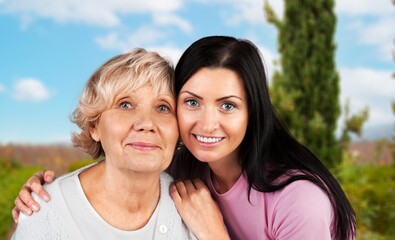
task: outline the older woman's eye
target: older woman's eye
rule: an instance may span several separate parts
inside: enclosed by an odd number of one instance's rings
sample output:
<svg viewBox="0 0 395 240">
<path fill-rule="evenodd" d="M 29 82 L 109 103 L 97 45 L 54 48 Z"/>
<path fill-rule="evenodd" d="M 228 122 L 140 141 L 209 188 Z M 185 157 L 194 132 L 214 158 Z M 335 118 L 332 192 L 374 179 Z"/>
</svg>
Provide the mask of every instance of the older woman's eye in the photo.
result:
<svg viewBox="0 0 395 240">
<path fill-rule="evenodd" d="M 160 105 L 158 109 L 160 112 L 169 112 L 170 111 L 170 107 L 169 107 L 166 105 Z"/>
<path fill-rule="evenodd" d="M 199 104 L 196 100 L 190 99 L 188 100 L 185 101 L 185 102 L 188 106 L 193 107 L 197 107 Z"/>
<path fill-rule="evenodd" d="M 124 101 L 123 103 L 122 101 L 119 105 L 120 108 L 123 109 L 128 109 L 132 108 L 132 107 L 131 103 Z"/>
</svg>

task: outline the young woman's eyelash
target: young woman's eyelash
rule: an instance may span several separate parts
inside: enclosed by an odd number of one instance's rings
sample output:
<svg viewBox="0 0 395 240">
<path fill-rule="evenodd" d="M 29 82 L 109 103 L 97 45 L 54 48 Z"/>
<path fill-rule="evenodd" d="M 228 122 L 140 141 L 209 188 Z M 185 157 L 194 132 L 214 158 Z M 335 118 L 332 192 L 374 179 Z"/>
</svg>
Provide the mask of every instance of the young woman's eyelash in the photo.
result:
<svg viewBox="0 0 395 240">
<path fill-rule="evenodd" d="M 227 103 L 222 103 L 221 107 L 222 105 L 222 109 L 223 108 L 228 111 L 237 108 L 236 104 L 225 102 Z"/>
<path fill-rule="evenodd" d="M 198 101 L 194 99 L 186 99 L 185 102 L 188 106 L 193 107 L 195 107 L 199 105 Z"/>
</svg>

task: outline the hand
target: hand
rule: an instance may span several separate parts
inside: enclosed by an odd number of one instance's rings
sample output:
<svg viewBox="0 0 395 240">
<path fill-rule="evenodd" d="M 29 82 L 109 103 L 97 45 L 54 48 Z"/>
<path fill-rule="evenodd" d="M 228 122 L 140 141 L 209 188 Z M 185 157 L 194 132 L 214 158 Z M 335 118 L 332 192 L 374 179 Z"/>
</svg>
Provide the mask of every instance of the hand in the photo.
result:
<svg viewBox="0 0 395 240">
<path fill-rule="evenodd" d="M 212 198 L 209 190 L 200 179 L 191 180 L 177 181 L 170 186 L 170 193 L 178 211 L 188 228 L 195 234 L 198 239 L 230 239 L 224 224 L 223 217 L 216 203 Z"/>
<path fill-rule="evenodd" d="M 33 212 L 37 212 L 39 210 L 39 206 L 37 202 L 32 198 L 31 192 L 35 193 L 42 199 L 47 202 L 50 201 L 50 197 L 41 184 L 47 183 L 51 183 L 55 179 L 55 175 L 53 171 L 45 170 L 38 172 L 31 176 L 28 180 L 22 187 L 20 191 L 18 196 L 14 200 L 15 206 L 12 211 L 12 215 L 15 223 L 18 223 L 19 215 L 20 211 L 26 215 L 30 216 Z"/>
</svg>

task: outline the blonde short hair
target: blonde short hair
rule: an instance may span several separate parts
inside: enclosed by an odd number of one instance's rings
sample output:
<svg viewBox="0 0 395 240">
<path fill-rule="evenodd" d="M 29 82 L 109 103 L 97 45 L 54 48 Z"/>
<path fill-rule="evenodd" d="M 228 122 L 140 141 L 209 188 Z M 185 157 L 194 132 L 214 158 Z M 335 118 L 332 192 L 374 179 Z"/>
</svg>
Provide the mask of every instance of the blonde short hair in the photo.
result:
<svg viewBox="0 0 395 240">
<path fill-rule="evenodd" d="M 174 70 L 170 62 L 165 59 L 155 52 L 150 52 L 140 48 L 136 48 L 128 53 L 119 55 L 112 58 L 106 62 L 98 69 L 93 74 L 88 80 L 78 104 L 71 117 L 71 121 L 78 125 L 82 132 L 72 134 L 72 141 L 75 147 L 79 147 L 88 153 L 95 159 L 105 155 L 100 142 L 96 142 L 91 136 L 91 130 L 96 124 L 102 112 L 109 109 L 119 95 L 126 92 L 135 90 L 149 83 L 152 85 L 154 92 L 159 93 L 170 91 L 174 96 Z"/>
</svg>

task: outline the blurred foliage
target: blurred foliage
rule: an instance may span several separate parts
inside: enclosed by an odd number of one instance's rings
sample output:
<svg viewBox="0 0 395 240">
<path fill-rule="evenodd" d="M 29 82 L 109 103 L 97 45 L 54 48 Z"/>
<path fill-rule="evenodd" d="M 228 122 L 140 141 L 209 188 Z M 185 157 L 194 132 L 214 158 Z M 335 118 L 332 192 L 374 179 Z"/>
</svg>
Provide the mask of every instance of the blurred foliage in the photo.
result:
<svg viewBox="0 0 395 240">
<path fill-rule="evenodd" d="M 366 107 L 359 112 L 352 115 L 351 116 L 350 109 L 350 101 L 351 100 L 347 99 L 344 106 L 343 107 L 343 111 L 344 119 L 342 133 L 340 138 L 340 142 L 343 147 L 347 148 L 351 140 L 351 138 L 350 134 L 354 134 L 360 137 L 362 136 L 362 132 L 363 126 L 369 118 L 369 107 Z"/>
<path fill-rule="evenodd" d="M 30 176 L 39 171 L 45 169 L 41 167 L 31 167 L 21 166 L 20 161 L 10 160 L 0 160 L 0 237 L 5 236 L 11 227 L 13 223 L 11 211 L 14 206 L 14 199 L 18 194 L 22 186 L 27 180 Z M 91 159 L 83 159 L 85 160 L 76 161 L 70 164 L 69 170 L 73 171 L 86 165 L 94 163 L 95 161 Z"/>
<path fill-rule="evenodd" d="M 25 183 L 28 178 L 36 172 L 43 169 L 39 167 L 23 167 L 19 165 L 16 161 L 12 160 L 0 160 L 0 236 L 4 236 L 9 230 L 13 223 L 11 211 L 14 206 L 14 200 L 20 190 L 21 186 Z"/>
<path fill-rule="evenodd" d="M 84 159 L 82 160 L 76 161 L 70 164 L 69 168 L 69 172 L 71 172 L 83 167 L 90 164 L 97 162 L 96 160 L 90 159 Z"/>
<path fill-rule="evenodd" d="M 335 172 L 336 177 L 340 182 L 350 201 L 356 213 L 357 219 L 357 240 L 384 240 L 395 239 L 395 228 L 393 224 L 395 221 L 395 163 L 388 165 L 355 165 L 352 160 L 350 155 L 346 155 L 343 162 L 339 165 Z"/>
</svg>

